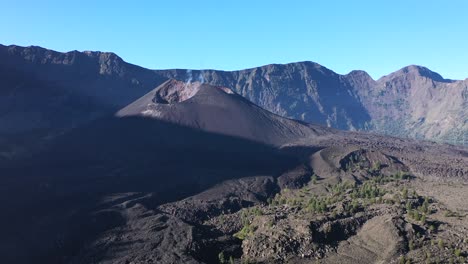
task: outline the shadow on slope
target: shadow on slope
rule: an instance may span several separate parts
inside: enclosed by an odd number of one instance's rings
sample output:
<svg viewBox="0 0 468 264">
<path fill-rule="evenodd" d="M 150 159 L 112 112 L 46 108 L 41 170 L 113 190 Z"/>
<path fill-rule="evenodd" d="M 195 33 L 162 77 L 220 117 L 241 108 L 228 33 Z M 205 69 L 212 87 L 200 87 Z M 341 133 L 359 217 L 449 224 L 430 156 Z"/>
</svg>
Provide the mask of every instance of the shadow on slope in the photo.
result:
<svg viewBox="0 0 468 264">
<path fill-rule="evenodd" d="M 124 193 L 132 193 L 140 197 L 147 195 L 150 199 L 146 200 L 145 204 L 150 210 L 160 204 L 178 200 L 198 193 L 228 179 L 257 176 L 276 176 L 298 163 L 298 157 L 284 153 L 273 147 L 244 139 L 204 132 L 153 119 L 138 117 L 117 118 L 113 117 L 94 122 L 60 137 L 49 150 L 28 160 L 24 160 L 3 169 L 5 173 L 2 178 L 3 186 L 0 197 L 3 202 L 0 207 L 6 217 L 0 220 L 2 235 L 0 239 L 0 252 L 4 262 L 26 263 L 33 260 L 37 263 L 63 263 L 78 253 L 82 246 L 104 231 L 125 224 L 125 217 L 105 210 L 107 205 L 101 201 L 106 197 Z"/>
</svg>

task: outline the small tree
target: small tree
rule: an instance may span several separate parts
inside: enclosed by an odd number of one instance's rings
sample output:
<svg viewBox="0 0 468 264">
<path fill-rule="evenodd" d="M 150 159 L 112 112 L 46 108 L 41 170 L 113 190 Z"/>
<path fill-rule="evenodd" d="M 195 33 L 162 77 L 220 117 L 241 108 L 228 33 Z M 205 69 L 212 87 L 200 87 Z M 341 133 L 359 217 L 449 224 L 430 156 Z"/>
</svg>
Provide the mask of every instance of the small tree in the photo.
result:
<svg viewBox="0 0 468 264">
<path fill-rule="evenodd" d="M 409 250 L 414 250 L 415 246 L 414 247 L 414 242 L 411 240 L 409 243 Z"/>
<path fill-rule="evenodd" d="M 403 256 L 401 256 L 399 260 L 399 264 L 405 264 L 405 257 Z"/>
<path fill-rule="evenodd" d="M 313 174 L 312 177 L 312 182 L 314 185 L 317 184 L 317 179 L 318 181 L 317 175 Z"/>
<path fill-rule="evenodd" d="M 225 256 L 223 251 L 221 251 L 218 255 L 218 259 L 220 264 L 225 264 Z"/>
<path fill-rule="evenodd" d="M 407 200 L 406 207 L 407 212 L 410 212 L 412 210 L 412 206 L 410 202 L 408 201 Z"/>
<path fill-rule="evenodd" d="M 431 259 L 431 253 L 430 252 L 426 252 L 426 259 L 429 260 Z"/>
<path fill-rule="evenodd" d="M 372 171 L 376 172 L 380 170 L 381 169 L 381 165 L 380 161 L 378 161 L 374 163 L 373 162 Z"/>
<path fill-rule="evenodd" d="M 438 243 L 438 247 L 441 249 L 443 249 L 444 245 L 444 243 L 442 239 L 439 239 Z"/>
<path fill-rule="evenodd" d="M 421 217 L 421 221 L 424 225 L 426 221 L 426 216 L 424 215 L 422 215 Z"/>
<path fill-rule="evenodd" d="M 428 213 L 429 209 L 429 199 L 426 197 L 422 206 L 422 210 L 424 213 Z"/>
<path fill-rule="evenodd" d="M 408 199 L 408 189 L 405 187 L 404 186 L 402 193 L 403 199 L 406 199 L 404 200 Z"/>
<path fill-rule="evenodd" d="M 359 204 L 358 204 L 357 200 L 354 200 L 352 203 L 352 209 L 351 207 L 352 213 L 353 213 L 357 212 L 359 208 Z"/>
<path fill-rule="evenodd" d="M 414 213 L 414 218 L 417 222 L 418 221 L 420 220 L 420 216 L 419 212 L 415 210 Z"/>
</svg>

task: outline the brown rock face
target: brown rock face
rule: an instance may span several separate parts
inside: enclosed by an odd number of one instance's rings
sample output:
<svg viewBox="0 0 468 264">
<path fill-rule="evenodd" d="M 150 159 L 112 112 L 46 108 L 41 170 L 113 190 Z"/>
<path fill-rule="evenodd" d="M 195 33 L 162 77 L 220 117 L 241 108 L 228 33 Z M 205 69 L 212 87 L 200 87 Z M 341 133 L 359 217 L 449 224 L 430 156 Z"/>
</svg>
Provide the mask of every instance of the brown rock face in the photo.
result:
<svg viewBox="0 0 468 264">
<path fill-rule="evenodd" d="M 409 66 L 374 81 L 365 71 L 353 71 L 346 75 L 340 75 L 318 64 L 310 62 L 300 62 L 283 65 L 271 65 L 245 70 L 229 72 L 212 70 L 192 71 L 193 76 L 202 76 L 207 83 L 230 87 L 236 92 L 262 107 L 277 114 L 308 122 L 321 124 L 344 130 L 362 130 L 402 137 L 420 138 L 459 144 L 468 144 L 468 80 L 460 81 L 446 80 L 438 74 L 420 66 Z M 156 71 L 168 77 L 182 80 L 186 79 L 186 71 L 180 70 Z"/>
<path fill-rule="evenodd" d="M 172 123 L 215 133 L 239 137 L 274 145 L 281 145 L 298 137 L 319 135 L 318 129 L 296 121 L 281 117 L 265 110 L 253 104 L 244 98 L 234 93 L 229 88 L 198 83 L 186 83 L 181 81 L 169 80 L 131 104 L 117 112 L 117 117 L 126 117 L 137 116 L 161 120 Z"/>
<path fill-rule="evenodd" d="M 165 104 L 178 103 L 185 101 L 191 98 L 197 94 L 201 87 L 202 83 L 198 81 L 194 82 L 188 82 L 184 83 L 180 81 L 170 80 L 170 81 L 160 88 L 159 88 L 155 94 L 153 101 L 155 103 Z M 228 94 L 233 94 L 232 90 L 228 88 L 219 86 L 214 88 L 216 88 Z"/>
<path fill-rule="evenodd" d="M 151 71 L 128 64 L 112 53 L 86 52 L 59 53 L 38 48 L 0 47 L 0 212 L 0 263 L 240 263 L 245 262 L 278 263 L 390 263 L 405 260 L 415 263 L 426 263 L 430 255 L 437 258 L 432 261 L 442 263 L 458 254 L 457 262 L 464 263 L 468 250 L 468 212 L 466 206 L 468 195 L 468 153 L 467 148 L 360 132 L 340 131 L 285 118 L 274 113 L 294 116 L 332 126 L 350 129 L 381 129 L 405 133 L 428 130 L 423 135 L 460 126 L 465 132 L 466 108 L 466 83 L 447 80 L 421 67 L 410 67 L 376 81 L 360 70 L 343 76 L 312 63 L 273 65 L 237 72 L 204 71 L 191 73 L 194 77 L 204 74 L 197 82 L 187 82 L 186 71 Z M 9 158 L 10 153 L 18 154 L 18 148 L 6 149 L 4 143 L 29 147 L 42 140 L 50 142 L 41 148 Z M 447 116 L 447 108 L 456 122 L 438 122 L 439 118 Z M 180 81 L 168 80 L 161 75 L 177 75 Z M 270 109 L 266 110 L 245 98 L 250 98 Z M 445 246 L 431 245 L 440 239 Z"/>
<path fill-rule="evenodd" d="M 168 84 L 161 89 L 159 89 L 156 93 L 153 101 L 156 103 L 166 103 L 164 104 L 177 103 L 182 102 L 194 96 L 199 90 L 200 84 L 199 82 L 193 83 L 187 83 L 179 82 L 172 79 Z"/>
<path fill-rule="evenodd" d="M 278 115 L 345 130 L 362 130 L 403 137 L 429 139 L 463 145 L 468 144 L 468 81 L 447 80 L 426 68 L 418 66 L 409 66 L 374 81 L 365 71 L 353 71 L 346 75 L 340 75 L 314 62 L 301 62 L 282 65 L 276 64 L 238 71 L 196 70 L 161 70 L 153 71 L 129 64 L 113 53 L 101 52 L 80 52 L 76 51 L 61 53 L 37 47 L 0 46 L 0 61 L 2 105 L 0 109 L 1 122 L 11 124 L 6 131 L 29 131 L 33 129 L 60 130 L 109 114 L 131 103 L 170 78 L 179 80 L 186 84 L 188 80 L 194 80 L 216 86 L 227 87 L 261 107 Z M 160 92 L 161 98 L 166 98 L 168 103 L 184 101 L 197 92 L 197 82 L 181 93 L 174 89 Z M 83 104 L 89 101 L 90 107 Z"/>
</svg>

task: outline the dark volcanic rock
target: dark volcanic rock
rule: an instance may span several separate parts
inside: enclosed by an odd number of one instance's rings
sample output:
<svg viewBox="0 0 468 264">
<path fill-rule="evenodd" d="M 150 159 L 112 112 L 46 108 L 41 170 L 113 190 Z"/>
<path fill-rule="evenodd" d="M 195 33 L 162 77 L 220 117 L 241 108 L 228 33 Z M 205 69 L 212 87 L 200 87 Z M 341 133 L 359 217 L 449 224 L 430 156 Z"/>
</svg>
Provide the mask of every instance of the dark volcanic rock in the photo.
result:
<svg viewBox="0 0 468 264">
<path fill-rule="evenodd" d="M 171 80 L 166 82 L 146 95 L 119 111 L 116 115 L 120 117 L 133 116 L 141 116 L 161 120 L 211 132 L 239 137 L 274 145 L 280 145 L 297 138 L 318 135 L 319 133 L 310 126 L 296 121 L 287 119 L 266 111 L 233 92 L 229 88 L 212 86 L 198 83 L 187 84 L 177 81 Z"/>
<path fill-rule="evenodd" d="M 367 130 L 389 135 L 436 140 L 458 144 L 465 144 L 468 136 L 468 80 L 460 81 L 448 80 L 424 67 L 418 66 L 409 66 L 374 81 L 365 71 L 353 71 L 346 75 L 340 75 L 318 64 L 310 62 L 301 62 L 282 65 L 275 64 L 238 71 L 194 70 L 161 70 L 153 71 L 129 64 L 113 53 L 99 52 L 77 52 L 60 53 L 38 47 L 0 46 L 0 74 L 4 75 L 1 85 L 1 122 L 12 124 L 7 128 L 0 128 L 0 132 L 43 130 L 35 138 L 59 131 L 96 118 L 129 104 L 169 78 L 173 78 L 184 82 L 196 80 L 228 88 L 263 108 L 279 115 L 345 130 Z M 187 95 L 168 90 L 163 97 L 170 101 L 182 101 L 197 89 L 188 92 L 185 88 Z"/>
<path fill-rule="evenodd" d="M 140 97 L 167 79 L 155 74 L 151 71 L 125 62 L 115 54 L 102 52 L 80 52 L 76 51 L 61 53 L 37 47 L 32 47 L 4 46 L 0 45 L 0 124 L 0 146 L 4 150 L 0 155 L 0 160 L 28 154 L 31 150 L 48 142 L 56 136 L 64 132 L 102 117 L 111 114 Z"/>
<path fill-rule="evenodd" d="M 129 254 L 142 261 L 148 259 L 161 263 L 185 262 L 193 258 L 183 252 L 191 250 L 192 243 L 191 226 L 185 224 L 181 219 L 190 220 L 190 214 L 197 219 L 204 219 L 198 214 L 215 215 L 229 207 L 233 211 L 268 198 L 277 189 L 274 179 L 290 168 L 296 167 L 300 160 L 296 155 L 271 146 L 296 140 L 300 137 L 313 137 L 317 135 L 316 130 L 310 126 L 272 114 L 224 88 L 201 85 L 197 93 L 185 101 L 159 104 L 153 103 L 154 93 L 180 84 L 176 81 L 169 81 L 157 89 L 126 107 L 116 116 L 105 117 L 74 129 L 54 139 L 50 145 L 39 153 L 9 164 L 7 176 L 1 178 L 7 187 L 0 195 L 2 201 L 1 210 L 12 217 L 7 221 L 14 221 L 14 232 L 4 231 L 0 246 L 8 241 L 19 248 L 3 254 L 7 262 L 17 255 L 24 256 L 16 262 L 29 262 L 33 259 L 48 263 L 79 262 L 90 259 L 105 259 L 109 256 L 118 257 L 122 264 Z M 204 191 L 224 181 L 240 179 L 236 188 L 224 185 L 200 196 L 205 198 L 193 204 L 194 213 L 174 214 L 169 210 L 165 212 L 178 217 L 167 222 L 167 234 L 151 228 L 151 218 L 140 220 L 130 208 L 137 203 L 149 216 L 161 204 L 177 201 Z M 103 221 L 102 229 L 98 227 L 96 216 L 103 213 L 114 215 L 113 219 L 121 219 L 112 225 L 112 221 Z M 134 230 L 133 221 L 143 221 L 150 229 L 140 234 Z M 158 116 L 144 114 L 148 107 L 161 111 Z M 177 259 L 170 256 L 175 252 L 171 241 L 178 241 Z M 154 242 L 158 252 L 146 253 Z M 14 215 L 16 211 L 28 212 L 29 217 Z M 140 252 L 136 241 L 141 241 L 146 247 Z M 35 239 L 21 240 L 25 236 L 41 237 L 40 241 Z M 117 254 L 124 249 L 130 251 L 125 254 Z M 153 237 L 147 237 L 151 230 L 155 232 Z M 128 235 L 121 238 L 126 230 L 130 230 Z M 7 199 L 14 194 L 18 199 Z M 42 219 L 36 223 L 30 219 Z M 92 248 L 82 252 L 86 246 Z M 92 243 L 98 243 L 95 250 Z M 57 243 L 57 239 L 66 243 Z"/>
<path fill-rule="evenodd" d="M 353 120 L 358 120 L 362 123 L 368 121 L 369 117 L 356 95 L 347 91 L 347 84 L 341 76 L 326 68 L 311 62 L 280 65 L 270 65 L 257 68 L 233 72 L 214 71 L 210 70 L 202 71 L 191 71 L 194 76 L 201 75 L 207 83 L 229 87 L 241 95 L 264 108 L 278 114 L 309 122 L 329 125 L 338 128 L 350 128 Z M 186 71 L 178 70 L 159 71 L 159 73 L 171 78 L 182 79 L 186 78 Z"/>
<path fill-rule="evenodd" d="M 346 75 L 340 75 L 318 64 L 310 62 L 299 62 L 283 65 L 274 64 L 251 69 L 230 72 L 213 70 L 189 71 L 192 76 L 202 76 L 205 81 L 211 84 L 229 87 L 258 105 L 277 114 L 308 122 L 321 124 L 340 129 L 353 130 L 366 130 L 395 136 L 438 140 L 458 144 L 467 144 L 468 132 L 468 82 L 447 80 L 426 68 L 418 66 L 409 66 L 375 81 L 365 71 L 353 71 Z M 165 70 L 156 72 L 167 77 L 182 80 L 187 79 L 187 72 L 183 70 Z"/>
<path fill-rule="evenodd" d="M 327 263 L 395 262 L 400 254 L 406 254 L 416 260 L 423 258 L 407 250 L 410 240 L 429 247 L 428 235 L 433 240 L 440 236 L 467 252 L 467 248 L 459 237 L 466 236 L 466 183 L 468 179 L 468 151 L 461 147 L 354 132 L 345 132 L 284 118 L 275 113 L 346 129 L 368 129 L 404 135 L 457 138 L 455 131 L 466 134 L 466 82 L 446 80 L 424 68 L 412 66 L 375 81 L 360 70 L 341 76 L 317 64 L 307 62 L 284 65 L 272 65 L 238 72 L 192 71 L 188 79 L 184 70 L 152 71 L 128 64 L 112 53 L 88 52 L 59 53 L 35 47 L 26 48 L 0 46 L 0 96 L 1 146 L 0 223 L 0 262 L 9 263 L 217 263 L 221 252 L 228 258 L 270 262 L 310 262 L 319 257 Z M 409 219 L 402 189 L 415 187 L 446 202 L 448 206 L 436 204 L 432 196 L 427 222 Z M 410 205 L 421 207 L 424 199 L 411 192 Z M 451 220 L 444 216 L 453 200 L 457 201 Z M 420 180 L 414 187 L 409 179 L 401 177 L 403 171 Z M 368 185 L 365 197 L 357 191 L 366 181 L 377 186 Z M 202 75 L 204 80 L 217 85 L 185 80 Z M 427 181 L 437 185 L 436 192 L 417 186 L 428 186 Z M 270 112 L 245 99 L 242 95 L 267 108 Z M 453 253 L 451 249 L 441 255 L 446 259 Z M 176 77 L 182 81 L 168 80 L 162 76 Z M 427 224 L 435 224 L 438 230 L 433 232 Z M 372 193 L 379 196 L 378 201 L 369 199 Z M 37 143 L 41 147 L 29 152 Z"/>
</svg>

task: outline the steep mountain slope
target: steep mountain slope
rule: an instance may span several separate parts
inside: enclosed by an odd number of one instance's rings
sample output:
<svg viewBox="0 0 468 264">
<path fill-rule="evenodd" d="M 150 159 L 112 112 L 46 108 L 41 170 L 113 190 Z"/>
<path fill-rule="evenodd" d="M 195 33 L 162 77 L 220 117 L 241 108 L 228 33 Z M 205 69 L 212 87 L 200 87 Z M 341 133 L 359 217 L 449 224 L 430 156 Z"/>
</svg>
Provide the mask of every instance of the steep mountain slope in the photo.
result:
<svg viewBox="0 0 468 264">
<path fill-rule="evenodd" d="M 320 134 L 309 125 L 304 124 L 275 115 L 257 106 L 240 96 L 234 93 L 229 88 L 212 86 L 198 83 L 186 83 L 173 80 L 169 80 L 149 93 L 118 112 L 118 117 L 138 116 L 149 117 L 164 121 L 215 133 L 243 138 L 272 145 L 280 145 L 296 138 L 313 136 Z"/>
<path fill-rule="evenodd" d="M 151 71 L 126 63 L 113 53 L 91 52 L 75 52 L 61 53 L 37 47 L 0 46 L 0 125 L 0 145 L 2 150 L 0 154 L 0 160 L 27 153 L 33 148 L 41 145 L 63 132 L 114 112 L 138 98 L 165 80 Z"/>
<path fill-rule="evenodd" d="M 357 96 L 351 89 L 345 78 L 318 64 L 310 62 L 281 65 L 271 65 L 240 71 L 228 72 L 211 70 L 201 71 L 191 71 L 190 75 L 203 79 L 210 84 L 230 87 L 239 94 L 266 109 L 278 114 L 313 123 L 323 124 L 340 129 L 360 128 L 355 126 L 370 121 L 369 115 Z M 168 77 L 182 80 L 187 78 L 186 70 L 157 71 Z"/>
<path fill-rule="evenodd" d="M 53 84 L 65 92 L 89 97 L 96 100 L 100 103 L 120 108 L 135 100 L 164 80 L 156 75 L 152 71 L 125 62 L 119 57 L 113 53 L 105 52 L 94 52 L 88 51 L 82 52 L 74 51 L 62 53 L 34 46 L 29 47 L 9 46 L 0 45 L 0 63 L 4 71 L 14 71 L 23 74 L 23 78 L 34 78 L 38 81 L 46 81 L 49 85 Z M 23 84 L 17 80 L 10 80 L 17 82 L 2 86 L 2 90 L 7 89 L 14 91 L 22 89 Z"/>
<path fill-rule="evenodd" d="M 305 124 L 277 116 L 247 101 L 227 88 L 169 80 L 139 99 L 120 110 L 116 115 L 97 119 L 58 136 L 37 154 L 2 166 L 0 209 L 8 217 L 0 219 L 0 261 L 7 263 L 149 263 L 217 263 L 220 251 L 237 259 L 273 262 L 313 261 L 316 256 L 334 264 L 345 255 L 352 261 L 360 258 L 370 262 L 375 258 L 393 260 L 400 254 L 405 253 L 404 244 L 407 238 L 414 238 L 413 228 L 397 233 L 409 220 L 402 220 L 400 208 L 372 208 L 366 215 L 350 214 L 344 209 L 337 209 L 338 214 L 322 216 L 301 209 L 303 198 L 323 195 L 343 182 L 352 182 L 356 186 L 374 177 L 374 164 L 381 164 L 379 173 L 391 175 L 403 170 L 419 175 L 422 179 L 466 182 L 468 175 L 466 150 L 426 143 L 406 141 L 355 132 L 341 132 Z M 366 238 L 380 238 L 374 234 L 382 228 L 389 236 L 369 245 Z M 242 236 L 246 219 L 257 227 Z M 286 204 L 266 206 L 268 201 L 282 201 L 281 196 L 287 197 Z M 272 233 L 269 222 L 274 223 L 279 233 Z M 319 185 L 315 185 L 312 175 L 320 175 Z M 249 210 L 260 210 L 261 215 L 251 214 Z M 336 236 L 344 229 L 346 236 Z M 347 244 L 335 246 L 340 240 Z M 346 202 L 336 208 L 346 208 Z M 401 180 L 396 188 L 407 182 Z M 360 254 L 347 254 L 351 250 Z M 340 255 L 334 255 L 335 248 Z"/>
<path fill-rule="evenodd" d="M 387 76 L 382 77 L 372 89 L 361 95 L 363 101 L 372 117 L 374 130 L 399 136 L 408 136 L 416 138 L 439 139 L 451 143 L 457 143 L 468 144 L 468 79 L 461 81 L 447 80 L 426 68 L 418 66 L 409 66 Z"/>
<path fill-rule="evenodd" d="M 340 75 L 316 63 L 302 62 L 280 65 L 275 64 L 240 71 L 192 70 L 161 70 L 153 71 L 126 63 L 113 53 L 93 52 L 76 52 L 60 53 L 37 47 L 0 46 L 1 97 L 0 121 L 10 124 L 1 128 L 3 142 L 20 142 L 14 138 L 20 131 L 32 136 L 29 142 L 57 134 L 66 129 L 115 111 L 139 98 L 170 78 L 182 81 L 198 81 L 220 86 L 227 87 L 256 104 L 278 115 L 340 129 L 370 131 L 403 137 L 420 138 L 459 144 L 468 144 L 468 80 L 460 81 L 445 80 L 439 75 L 421 66 L 409 66 L 375 81 L 364 71 L 353 71 L 346 75 Z M 21 150 L 21 144 L 13 144 L 12 151 L 4 152 L 3 156 L 8 156 L 13 152 Z M 29 96 L 34 91 L 35 97 Z"/>
<path fill-rule="evenodd" d="M 172 81 L 167 81 L 155 90 L 119 111 L 116 115 L 100 118 L 78 127 L 56 138 L 45 148 L 37 154 L 8 163 L 2 170 L 1 211 L 12 217 L 0 221 L 2 236 L 0 243 L 2 262 L 28 263 L 33 260 L 45 263 L 82 262 L 80 250 L 97 239 L 106 237 L 108 232 L 119 230 L 138 221 L 144 221 L 147 225 L 167 221 L 166 216 L 160 219 L 156 207 L 162 204 L 176 201 L 206 190 L 224 181 L 250 177 L 254 194 L 248 193 L 231 195 L 227 198 L 231 207 L 236 208 L 263 200 L 278 188 L 276 178 L 299 163 L 299 157 L 293 152 L 283 151 L 273 146 L 294 141 L 301 137 L 315 137 L 321 129 L 277 116 L 254 105 L 226 88 Z M 133 212 L 112 209 L 115 204 L 135 199 L 146 205 L 143 211 Z M 192 95 L 182 102 L 170 100 L 176 93 Z M 156 218 L 150 223 L 140 219 L 139 213 Z M 167 239 L 162 231 L 149 240 Z M 158 254 L 174 249 L 163 247 Z M 175 261 L 172 257 L 168 257 L 167 263 Z M 141 233 L 136 232 L 129 235 L 135 237 Z M 181 224 L 179 219 L 172 219 L 176 223 Z M 224 188 L 219 194 L 226 194 Z"/>
<path fill-rule="evenodd" d="M 31 83 L 14 100 L 19 103 L 31 93 L 50 104 L 56 92 L 60 97 L 75 88 L 84 92 L 72 91 L 69 99 L 52 105 L 30 100 L 23 106 L 10 105 L 12 112 L 4 112 L 10 118 L 12 113 L 37 113 L 55 121 L 41 124 L 47 134 L 53 129 L 62 133 L 50 138 L 49 143 L 31 154 L 0 163 L 0 210 L 5 217 L 0 218 L 0 263 L 216 263 L 232 258 L 233 262 L 300 263 L 315 263 L 317 258 L 326 263 L 355 262 L 396 262 L 400 255 L 422 262 L 428 251 L 446 260 L 454 251 L 431 247 L 429 240 L 443 239 L 466 254 L 468 248 L 460 238 L 468 236 L 465 204 L 460 202 L 450 209 L 454 195 L 463 202 L 468 180 L 468 154 L 465 148 L 380 136 L 358 132 L 342 132 L 281 117 L 261 108 L 223 86 L 168 80 L 156 88 L 145 85 L 128 86 L 128 76 L 150 77 L 148 82 L 166 79 L 147 71 L 122 63 L 123 71 L 136 70 L 130 75 L 111 74 L 108 80 L 100 75 L 102 67 L 113 63 L 94 58 L 89 75 L 107 80 L 91 88 L 107 90 L 94 96 L 89 87 L 73 86 L 74 68 L 64 80 L 50 72 L 68 74 L 61 58 L 58 66 L 48 60 L 54 53 L 44 52 L 37 67 L 26 63 L 33 73 L 36 67 L 54 79 L 32 79 L 32 72 L 18 70 L 4 91 L 15 92 L 14 85 L 24 79 Z M 415 192 L 404 192 L 403 188 L 421 188 L 432 196 L 427 222 L 414 220 L 414 210 L 422 210 L 424 198 Z M 320 69 L 319 65 L 309 64 L 314 75 L 329 74 L 333 80 L 322 80 L 339 85 L 347 78 Z M 26 134 L 37 126 L 26 126 L 31 118 L 24 114 L 11 128 Z M 361 109 L 359 93 L 339 95 L 352 108 Z M 373 85 L 374 81 L 361 72 L 353 72 L 354 82 Z M 326 97 L 318 97 L 318 102 L 330 104 L 335 95 L 322 87 Z M 426 188 L 430 184 L 443 186 L 452 196 Z M 335 117 L 351 122 L 353 118 L 370 118 L 344 114 Z M 99 115 L 91 116 L 81 99 L 98 111 Z M 443 215 L 455 209 L 457 220 Z M 418 246 L 416 250 L 409 249 L 410 241 Z M 75 117 L 67 119 L 71 111 L 78 111 Z M 106 84 L 115 84 L 116 89 L 107 89 Z M 322 106 L 323 113 L 335 110 Z M 435 233 L 428 225 L 437 224 Z M 44 93 L 36 90 L 35 82 Z M 132 87 L 139 91 L 124 91 Z"/>
<path fill-rule="evenodd" d="M 353 71 L 346 75 L 339 75 L 317 64 L 309 62 L 301 62 L 282 65 L 270 65 L 246 70 L 229 72 L 212 70 L 194 71 L 177 70 L 157 71 L 162 75 L 172 78 L 183 80 L 196 76 L 211 84 L 231 87 L 236 92 L 262 107 L 275 113 L 300 120 L 348 130 L 366 130 L 395 136 L 427 139 L 460 144 L 467 144 L 468 132 L 468 80 L 460 81 L 445 80 L 439 75 L 421 66 L 409 66 L 376 81 L 363 71 Z"/>
</svg>

